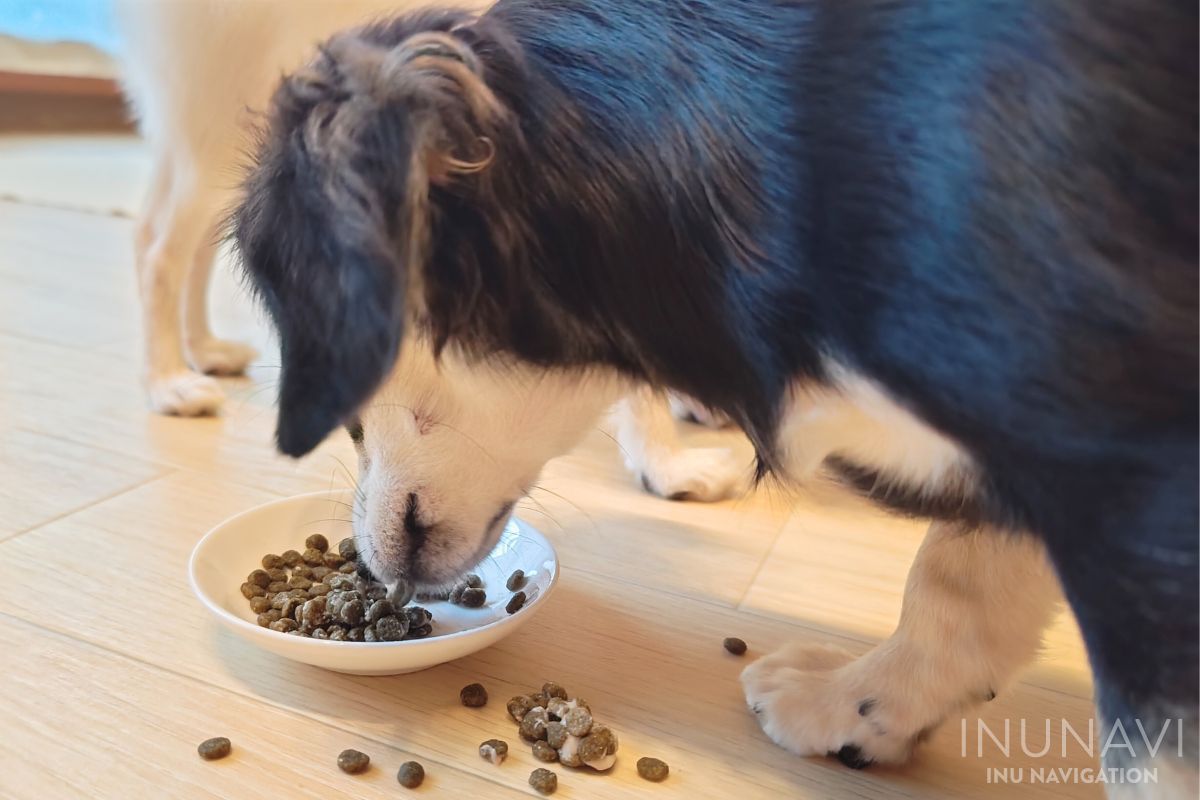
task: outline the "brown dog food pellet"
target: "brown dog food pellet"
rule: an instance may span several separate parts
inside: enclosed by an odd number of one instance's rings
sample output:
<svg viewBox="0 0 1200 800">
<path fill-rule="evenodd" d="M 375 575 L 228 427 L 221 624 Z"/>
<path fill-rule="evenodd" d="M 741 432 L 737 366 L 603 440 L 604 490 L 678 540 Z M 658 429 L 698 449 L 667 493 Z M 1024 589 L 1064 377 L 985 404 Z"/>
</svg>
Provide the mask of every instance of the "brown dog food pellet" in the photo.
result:
<svg viewBox="0 0 1200 800">
<path fill-rule="evenodd" d="M 526 713 L 520 724 L 519 731 L 520 736 L 526 741 L 531 742 L 547 738 L 547 728 L 548 720 L 545 708 L 536 707 Z"/>
<path fill-rule="evenodd" d="M 425 777 L 425 771 L 420 763 L 413 761 L 409 761 L 401 765 L 397 774 L 397 779 L 400 784 L 406 788 L 412 789 L 418 787 L 422 784 Z"/>
<path fill-rule="evenodd" d="M 522 589 L 525 584 L 526 580 L 524 571 L 520 569 L 516 569 L 508 578 L 506 584 L 506 588 L 510 591 L 516 591 Z"/>
<path fill-rule="evenodd" d="M 247 576 L 247 582 L 265 588 L 271 583 L 272 579 L 268 572 L 262 569 L 255 569 Z"/>
<path fill-rule="evenodd" d="M 511 597 L 505 608 L 508 614 L 514 614 L 522 608 L 526 601 L 526 594 L 522 591 L 517 591 Z"/>
<path fill-rule="evenodd" d="M 266 595 L 267 591 L 264 587 L 251 583 L 245 582 L 240 586 L 240 590 L 243 596 L 247 599 Z"/>
<path fill-rule="evenodd" d="M 342 557 L 348 561 L 353 561 L 357 559 L 357 548 L 354 540 L 351 536 L 341 540 L 338 544 L 337 551 Z"/>
<path fill-rule="evenodd" d="M 369 627 L 373 627 L 378 641 L 387 642 L 401 641 L 407 632 L 407 622 L 406 618 L 394 616 L 388 616 L 380 619 Z"/>
<path fill-rule="evenodd" d="M 723 640 L 723 647 L 730 653 L 739 656 L 744 655 L 747 651 L 747 645 L 742 639 L 734 637 L 730 637 Z"/>
<path fill-rule="evenodd" d="M 370 764 L 370 757 L 366 754 L 356 750 L 348 749 L 341 752 L 337 758 L 337 766 L 344 772 L 350 774 L 359 774 L 366 770 Z"/>
<path fill-rule="evenodd" d="M 475 609 L 480 608 L 486 603 L 486 591 L 480 588 L 467 588 L 462 593 L 460 602 L 462 606 Z"/>
<path fill-rule="evenodd" d="M 302 563 L 303 563 L 303 557 L 297 550 L 286 550 L 281 557 L 287 567 L 294 567 Z"/>
<path fill-rule="evenodd" d="M 482 707 L 488 702 L 488 694 L 486 688 L 481 684 L 477 683 L 473 683 L 463 687 L 460 691 L 460 700 L 463 706 L 474 708 Z"/>
<path fill-rule="evenodd" d="M 297 576 L 310 579 L 313 579 L 313 568 L 305 564 L 302 564 L 292 569 L 291 574 L 293 577 Z"/>
<path fill-rule="evenodd" d="M 546 682 L 540 692 L 548 698 L 558 698 L 564 700 L 569 700 L 568 694 L 564 687 L 554 682 Z"/>
<path fill-rule="evenodd" d="M 294 619 L 287 617 L 283 617 L 269 624 L 269 629 L 283 633 L 287 633 L 298 630 L 298 625 Z"/>
<path fill-rule="evenodd" d="M 302 559 L 305 564 L 309 566 L 319 566 L 324 564 L 323 558 L 324 554 L 320 551 L 313 548 L 307 548 L 302 555 Z"/>
<path fill-rule="evenodd" d="M 271 607 L 271 599 L 265 596 L 257 596 L 250 599 L 250 607 L 251 611 L 257 614 L 261 614 L 267 612 Z"/>
<path fill-rule="evenodd" d="M 206 760 L 215 760 L 223 758 L 229 755 L 231 751 L 231 743 L 229 739 L 225 737 L 215 737 L 203 741 L 197 748 L 200 757 Z"/>
<path fill-rule="evenodd" d="M 324 567 L 328 569 L 336 569 L 340 567 L 345 563 L 345 559 L 338 553 L 330 551 L 332 552 L 325 552 L 322 557 Z"/>
<path fill-rule="evenodd" d="M 549 795 L 554 793 L 557 788 L 557 777 L 555 773 L 545 768 L 539 768 L 532 771 L 529 778 L 529 785 L 543 795 Z"/>
<path fill-rule="evenodd" d="M 576 708 L 567 712 L 562 720 L 567 732 L 571 735 L 579 737 L 587 736 L 591 731 L 593 724 L 592 716 L 586 708 Z"/>
<path fill-rule="evenodd" d="M 356 573 L 358 569 L 358 564 L 353 561 L 347 561 L 337 568 L 338 572 L 344 575 L 352 575 Z"/>
<path fill-rule="evenodd" d="M 532 753 L 537 760 L 544 762 L 554 762 L 558 761 L 558 753 L 556 748 L 552 746 L 546 741 L 539 740 L 533 743 L 532 749 Z"/>
<path fill-rule="evenodd" d="M 535 705 L 530 697 L 522 695 L 513 697 L 507 702 L 506 707 L 509 714 L 513 720 L 519 723 L 523 720 L 526 715 Z"/>
<path fill-rule="evenodd" d="M 282 581 L 274 581 L 268 585 L 267 592 L 271 594 L 277 594 L 288 590 L 289 586 L 286 580 Z"/>
<path fill-rule="evenodd" d="M 306 538 L 305 543 L 306 549 L 313 549 L 323 553 L 327 551 L 329 547 L 328 539 L 323 535 L 318 533 L 313 534 Z"/>
<path fill-rule="evenodd" d="M 272 582 L 286 582 L 288 576 L 288 572 L 286 568 L 281 567 L 268 569 L 266 571 Z"/>
<path fill-rule="evenodd" d="M 392 616 L 397 613 L 391 601 L 385 598 L 373 602 L 366 614 L 366 619 L 368 623 L 376 623 L 383 618 L 388 616 Z"/>
<path fill-rule="evenodd" d="M 659 759 L 651 757 L 643 757 L 638 760 L 636 766 L 638 774 L 643 778 L 649 781 L 656 782 L 660 782 L 666 779 L 669 773 L 669 766 L 663 761 Z"/>
<path fill-rule="evenodd" d="M 481 743 L 479 747 L 479 753 L 481 757 L 495 765 L 501 764 L 507 756 L 509 748 L 507 742 L 497 739 L 490 739 Z"/>
<path fill-rule="evenodd" d="M 547 743 L 556 749 L 561 748 L 566 741 L 568 734 L 565 725 L 561 722 L 553 721 L 548 723 L 546 727 L 547 735 Z"/>
<path fill-rule="evenodd" d="M 327 566 L 312 567 L 310 576 L 313 580 L 322 581 L 334 572 L 334 569 Z"/>
<path fill-rule="evenodd" d="M 286 563 L 280 555 L 274 554 L 267 554 L 262 557 L 261 564 L 263 569 L 268 570 L 276 569 L 285 566 Z"/>
</svg>

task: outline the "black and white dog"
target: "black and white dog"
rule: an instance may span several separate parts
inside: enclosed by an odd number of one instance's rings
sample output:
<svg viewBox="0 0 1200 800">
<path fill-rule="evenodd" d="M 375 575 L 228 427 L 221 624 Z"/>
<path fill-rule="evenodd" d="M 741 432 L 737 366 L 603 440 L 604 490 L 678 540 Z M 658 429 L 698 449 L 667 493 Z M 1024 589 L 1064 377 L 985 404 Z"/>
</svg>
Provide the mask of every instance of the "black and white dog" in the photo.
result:
<svg viewBox="0 0 1200 800">
<path fill-rule="evenodd" d="M 277 443 L 286 454 L 303 455 L 339 424 L 359 443 L 365 491 L 355 528 L 379 576 L 433 585 L 450 579 L 491 549 L 502 521 L 547 459 L 565 450 L 631 382 L 674 388 L 733 418 L 755 442 L 761 472 L 792 481 L 825 462 L 883 504 L 936 520 L 913 568 L 898 632 L 860 660 L 831 649 L 789 649 L 752 664 L 743 677 L 749 702 L 774 740 L 798 753 L 834 753 L 849 764 L 900 760 L 947 715 L 994 695 L 1034 653 L 1061 586 L 1086 636 L 1103 719 L 1155 731 L 1181 717 L 1184 758 L 1168 759 L 1153 795 L 1195 792 L 1198 671 L 1197 4 L 1177 2 L 765 0 L 503 0 L 482 18 L 445 12 L 411 16 L 334 37 L 312 65 L 282 83 L 233 229 L 249 274 L 279 327 L 284 355 Z"/>
</svg>

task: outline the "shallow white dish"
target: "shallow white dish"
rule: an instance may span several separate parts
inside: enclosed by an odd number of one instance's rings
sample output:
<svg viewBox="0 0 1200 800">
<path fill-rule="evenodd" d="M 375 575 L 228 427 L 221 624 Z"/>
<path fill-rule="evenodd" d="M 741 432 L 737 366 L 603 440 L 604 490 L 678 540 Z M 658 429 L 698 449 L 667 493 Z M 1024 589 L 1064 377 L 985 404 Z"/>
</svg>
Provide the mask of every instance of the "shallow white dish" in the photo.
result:
<svg viewBox="0 0 1200 800">
<path fill-rule="evenodd" d="M 302 549 L 306 536 L 322 532 L 333 546 L 352 532 L 345 505 L 352 498 L 349 490 L 307 494 L 268 503 L 232 517 L 209 531 L 194 548 L 189 563 L 190 584 L 199 599 L 223 625 L 252 643 L 281 656 L 334 671 L 364 675 L 388 675 L 420 670 L 474 653 L 509 635 L 530 619 L 546 601 L 558 579 L 558 564 L 553 546 L 541 533 L 516 518 L 510 520 L 491 554 L 472 571 L 482 577 L 489 601 L 481 609 L 468 609 L 442 601 L 417 602 L 433 614 L 433 633 L 428 638 L 401 642 L 370 643 L 317 640 L 284 634 L 258 626 L 240 587 L 247 574 L 259 566 L 263 554 Z M 504 609 L 512 594 L 504 586 L 515 569 L 525 570 L 527 600 L 522 609 L 510 616 Z"/>
</svg>

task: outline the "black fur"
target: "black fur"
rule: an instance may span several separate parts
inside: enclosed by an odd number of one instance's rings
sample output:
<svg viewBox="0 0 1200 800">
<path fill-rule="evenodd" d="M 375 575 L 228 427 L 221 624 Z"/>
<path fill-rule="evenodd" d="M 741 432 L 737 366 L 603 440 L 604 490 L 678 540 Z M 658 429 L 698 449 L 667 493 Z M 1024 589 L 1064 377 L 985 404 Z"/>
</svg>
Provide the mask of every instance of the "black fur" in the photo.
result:
<svg viewBox="0 0 1200 800">
<path fill-rule="evenodd" d="M 775 433 L 785 390 L 796 379 L 823 381 L 826 356 L 876 381 L 917 416 L 968 451 L 980 466 L 979 489 L 967 505 L 893 485 L 880 497 L 910 513 L 953 516 L 1032 531 L 1045 541 L 1088 642 L 1102 711 L 1110 721 L 1185 716 L 1193 759 L 1198 684 L 1197 505 L 1197 4 L 1044 0 L 812 0 L 504 0 L 480 22 L 453 33 L 481 59 L 484 80 L 510 114 L 488 134 L 497 155 L 489 171 L 428 186 L 428 252 L 418 265 L 405 262 L 403 187 L 414 141 L 404 104 L 387 105 L 357 131 L 356 193 L 329 191 L 321 154 L 298 145 L 296 130 L 316 107 L 352 101 L 328 58 L 323 88 L 285 86 L 235 230 L 251 276 L 280 327 L 285 353 L 279 443 L 287 453 L 303 453 L 364 402 L 391 365 L 402 330 L 405 277 L 419 269 L 424 293 L 420 322 L 439 343 L 555 367 L 606 365 L 683 392 L 735 419 L 752 438 L 764 470 L 781 469 Z M 383 24 L 360 35 L 371 47 L 392 48 L 418 28 L 452 29 L 462 18 L 425 16 Z M 456 128 L 461 146 L 480 132 Z"/>
</svg>

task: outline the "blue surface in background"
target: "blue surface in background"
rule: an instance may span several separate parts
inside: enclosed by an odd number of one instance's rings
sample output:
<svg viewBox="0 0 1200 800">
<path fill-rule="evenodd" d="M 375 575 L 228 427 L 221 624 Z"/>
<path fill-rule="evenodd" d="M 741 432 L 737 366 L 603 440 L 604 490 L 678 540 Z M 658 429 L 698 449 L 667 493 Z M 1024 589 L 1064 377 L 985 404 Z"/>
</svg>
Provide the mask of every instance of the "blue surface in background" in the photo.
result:
<svg viewBox="0 0 1200 800">
<path fill-rule="evenodd" d="M 117 41 L 113 20 L 111 0 L 0 0 L 0 33 L 36 41 L 70 41 L 86 43 L 111 52 L 116 49 Z"/>
</svg>

